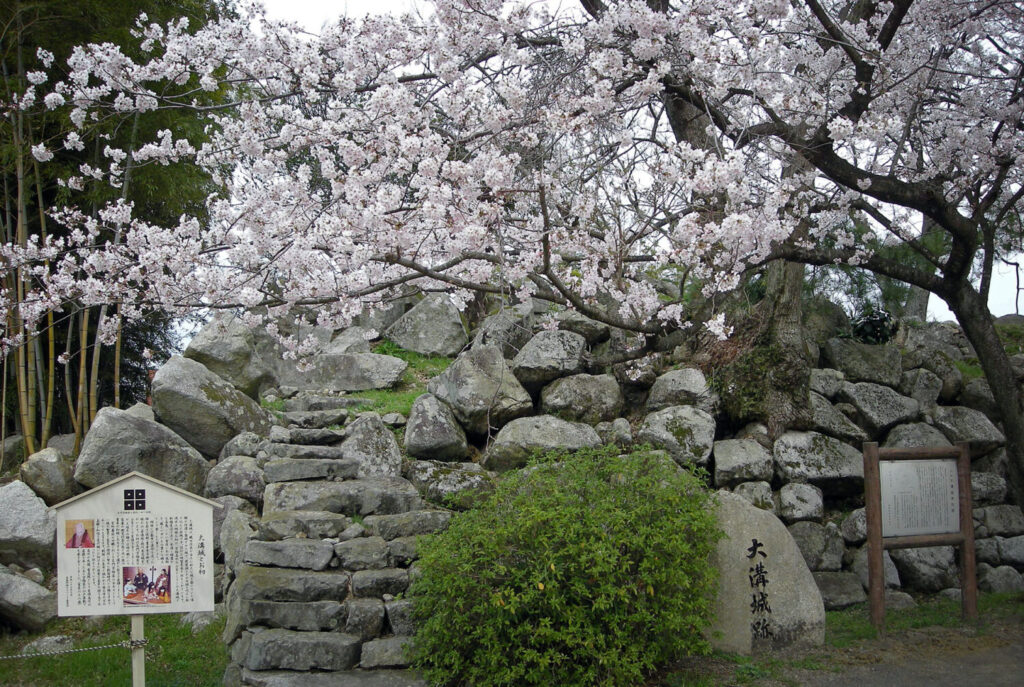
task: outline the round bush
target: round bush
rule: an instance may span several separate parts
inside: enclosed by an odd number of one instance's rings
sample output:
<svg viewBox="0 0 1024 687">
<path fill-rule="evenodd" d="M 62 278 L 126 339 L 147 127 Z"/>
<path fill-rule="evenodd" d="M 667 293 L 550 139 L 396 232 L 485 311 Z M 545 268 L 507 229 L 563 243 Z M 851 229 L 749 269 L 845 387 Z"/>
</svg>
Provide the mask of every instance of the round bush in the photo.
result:
<svg viewBox="0 0 1024 687">
<path fill-rule="evenodd" d="M 455 515 L 447 531 L 421 542 L 420 574 L 411 590 L 416 615 L 415 662 L 431 684 L 452 687 L 584 685 L 634 686 L 655 667 L 679 656 L 708 650 L 702 631 L 708 625 L 716 576 L 708 560 L 719 534 L 713 515 L 712 497 L 695 474 L 681 470 L 661 452 L 640 451 L 621 456 L 613 446 L 570 454 L 549 454 L 502 481 L 493 496 L 476 509 Z"/>
</svg>

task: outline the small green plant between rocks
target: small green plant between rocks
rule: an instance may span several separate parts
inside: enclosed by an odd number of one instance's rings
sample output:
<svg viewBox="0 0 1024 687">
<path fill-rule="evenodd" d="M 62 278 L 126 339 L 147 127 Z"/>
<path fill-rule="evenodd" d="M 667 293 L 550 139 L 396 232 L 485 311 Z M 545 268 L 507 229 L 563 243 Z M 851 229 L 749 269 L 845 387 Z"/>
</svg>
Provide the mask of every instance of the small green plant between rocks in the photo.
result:
<svg viewBox="0 0 1024 687">
<path fill-rule="evenodd" d="M 480 507 L 454 516 L 447 531 L 421 542 L 420 576 L 411 590 L 418 622 L 414 661 L 432 685 L 485 687 L 540 685 L 634 687 L 659 665 L 685 654 L 701 654 L 709 649 L 702 631 L 709 625 L 716 577 L 708 558 L 720 534 L 713 515 L 713 497 L 696 474 L 681 470 L 658 453 L 642 450 L 623 455 L 612 446 L 570 454 L 555 452 L 538 457 L 527 468 L 507 477 Z"/>
</svg>

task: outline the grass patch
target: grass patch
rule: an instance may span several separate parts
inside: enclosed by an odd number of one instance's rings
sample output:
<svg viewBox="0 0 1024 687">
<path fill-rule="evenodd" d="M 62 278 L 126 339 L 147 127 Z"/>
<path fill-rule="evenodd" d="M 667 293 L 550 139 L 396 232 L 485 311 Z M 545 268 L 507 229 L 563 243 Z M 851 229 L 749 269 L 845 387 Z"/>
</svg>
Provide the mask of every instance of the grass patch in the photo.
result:
<svg viewBox="0 0 1024 687">
<path fill-rule="evenodd" d="M 415 398 L 427 392 L 426 384 L 432 378 L 442 373 L 452 362 L 451 358 L 425 356 L 399 347 L 391 341 L 385 339 L 373 346 L 372 352 L 396 357 L 408 363 L 408 367 L 397 385 L 393 389 L 360 391 L 358 395 L 368 401 L 352 409 L 354 413 L 373 411 L 382 415 L 395 412 L 408 416 Z"/>
<path fill-rule="evenodd" d="M 190 626 L 181 626 L 179 614 L 155 615 L 146 617 L 145 633 L 149 643 L 146 648 L 146 682 L 149 687 L 217 687 L 222 684 L 224 670 L 228 662 L 228 650 L 219 637 L 225 624 L 223 618 L 193 636 Z M 38 687 L 74 685 L 82 687 L 105 687 L 109 685 L 126 685 L 131 683 L 130 651 L 124 647 L 88 652 L 7 660 L 3 660 L 0 682 L 7 685 L 31 685 Z M 66 635 L 75 638 L 74 648 L 112 644 L 127 640 L 130 633 L 130 618 L 126 616 L 110 616 L 97 623 L 83 618 L 61 618 L 55 621 L 41 634 L 0 634 L 0 656 L 17 655 L 26 644 L 45 635 Z"/>
<path fill-rule="evenodd" d="M 285 403 L 284 399 L 276 399 L 274 400 L 261 400 L 260 405 L 264 409 L 276 412 L 285 412 Z"/>
</svg>

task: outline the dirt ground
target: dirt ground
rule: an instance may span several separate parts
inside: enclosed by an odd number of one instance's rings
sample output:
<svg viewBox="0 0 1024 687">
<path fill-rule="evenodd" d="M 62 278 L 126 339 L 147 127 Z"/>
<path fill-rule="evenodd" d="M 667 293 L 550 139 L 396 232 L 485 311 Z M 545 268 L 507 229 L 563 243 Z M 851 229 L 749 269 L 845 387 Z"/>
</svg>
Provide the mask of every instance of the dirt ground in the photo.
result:
<svg viewBox="0 0 1024 687">
<path fill-rule="evenodd" d="M 897 636 L 879 640 L 862 640 L 849 647 L 807 653 L 819 658 L 826 670 L 812 670 L 787 667 L 782 670 L 786 681 L 759 682 L 763 685 L 802 685 L 808 687 L 855 685 L 859 687 L 893 687 L 897 686 L 962 687 L 981 685 L 988 687 L 1019 687 L 1024 684 L 1024 626 L 1019 622 L 1001 621 L 987 626 L 980 632 L 971 628 L 952 628 L 938 627 L 906 631 Z"/>
<path fill-rule="evenodd" d="M 760 687 L 974 687 L 1024 687 L 1024 617 L 1013 616 L 1009 618 L 987 620 L 979 627 L 932 627 L 891 633 L 884 639 L 862 639 L 842 648 L 827 646 L 810 649 L 789 649 L 758 657 L 745 669 L 728 660 L 704 657 L 687 666 L 679 666 L 703 677 L 701 683 L 725 687 L 756 685 Z"/>
</svg>

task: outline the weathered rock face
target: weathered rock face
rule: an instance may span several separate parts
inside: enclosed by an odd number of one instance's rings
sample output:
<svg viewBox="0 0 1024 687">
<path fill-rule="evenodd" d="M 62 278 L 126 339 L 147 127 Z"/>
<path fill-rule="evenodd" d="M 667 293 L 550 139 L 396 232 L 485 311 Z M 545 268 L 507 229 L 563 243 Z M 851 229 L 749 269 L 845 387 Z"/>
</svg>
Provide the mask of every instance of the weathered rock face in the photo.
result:
<svg viewBox="0 0 1024 687">
<path fill-rule="evenodd" d="M 865 592 L 856 574 L 851 572 L 814 572 L 813 578 L 822 596 L 826 610 L 839 610 L 867 600 Z"/>
<path fill-rule="evenodd" d="M 859 442 L 868 440 L 868 434 L 850 420 L 823 396 L 811 391 L 810 396 L 810 405 L 812 414 L 811 421 L 814 430 L 841 440 Z"/>
<path fill-rule="evenodd" d="M 810 371 L 809 387 L 811 391 L 816 393 L 828 399 L 833 399 L 838 393 L 845 379 L 845 375 L 841 371 L 828 368 L 815 368 Z"/>
<path fill-rule="evenodd" d="M 556 316 L 559 329 L 577 333 L 585 338 L 588 345 L 592 346 L 607 340 L 610 335 L 610 326 L 592 319 L 572 309 L 568 309 L 559 312 Z"/>
<path fill-rule="evenodd" d="M 714 420 L 708 413 L 692 406 L 674 406 L 648 414 L 638 434 L 638 440 L 668 451 L 675 461 L 681 465 L 691 464 L 706 465 L 714 442 L 715 424 Z"/>
<path fill-rule="evenodd" d="M 273 424 L 271 416 L 254 401 L 199 363 L 176 355 L 157 371 L 151 384 L 155 410 L 161 422 L 178 434 L 205 456 L 216 457 L 227 442 L 241 432 L 250 431 L 265 435 Z"/>
<path fill-rule="evenodd" d="M 462 460 L 468 456 L 469 449 L 465 433 L 450 408 L 431 394 L 423 394 L 415 400 L 410 411 L 404 437 L 406 450 L 412 457 L 445 461 Z"/>
<path fill-rule="evenodd" d="M 498 312 L 485 318 L 475 333 L 473 339 L 473 346 L 495 346 L 499 348 L 506 359 L 513 359 L 533 335 L 533 313 L 529 302 L 503 308 Z"/>
<path fill-rule="evenodd" d="M 894 549 L 889 552 L 899 572 L 901 581 L 905 587 L 919 591 L 933 593 L 947 588 L 960 586 L 952 546 L 941 546 L 908 549 Z"/>
<path fill-rule="evenodd" d="M 342 454 L 346 460 L 354 460 L 359 464 L 358 477 L 396 477 L 400 475 L 402 462 L 401 453 L 394 435 L 383 423 L 377 413 L 364 413 L 346 427 L 346 438 L 341 446 Z"/>
<path fill-rule="evenodd" d="M 538 391 L 546 384 L 558 378 L 576 374 L 582 371 L 583 363 L 583 354 L 586 347 L 586 340 L 581 335 L 566 331 L 542 331 L 535 335 L 524 347 L 512 362 L 512 371 L 523 387 L 532 392 Z"/>
<path fill-rule="evenodd" d="M 900 395 L 891 388 L 869 383 L 844 383 L 840 391 L 839 398 L 851 404 L 856 408 L 861 422 L 873 438 L 877 438 L 890 428 L 898 424 L 916 419 L 919 412 L 919 404 L 916 400 Z"/>
<path fill-rule="evenodd" d="M 428 356 L 440 356 L 451 357 L 456 355 L 465 347 L 469 340 L 459 311 L 446 294 L 437 293 L 428 295 L 400 318 L 385 331 L 385 336 L 401 347 Z"/>
<path fill-rule="evenodd" d="M 782 486 L 779 492 L 778 516 L 786 523 L 793 523 L 805 520 L 820 520 L 824 513 L 824 502 L 822 492 L 819 488 L 810 484 L 790 483 Z"/>
<path fill-rule="evenodd" d="M 184 353 L 184 357 L 197 361 L 250 397 L 257 398 L 261 389 L 276 384 L 272 367 L 256 350 L 256 344 L 252 330 L 236 316 L 230 313 L 217 313 L 193 338 Z"/>
<path fill-rule="evenodd" d="M 685 405 L 693 405 L 709 413 L 714 411 L 716 400 L 707 383 L 705 376 L 698 368 L 683 368 L 665 372 L 656 379 L 650 390 L 647 402 L 647 409 L 652 412 L 672 406 Z"/>
<path fill-rule="evenodd" d="M 73 460 L 52 448 L 46 448 L 32 455 L 20 468 L 20 478 L 50 506 L 74 496 L 82 490 L 73 478 L 74 468 Z"/>
<path fill-rule="evenodd" d="M 587 424 L 569 422 L 552 416 L 536 416 L 513 420 L 501 430 L 483 458 L 482 464 L 486 469 L 502 472 L 525 465 L 532 452 L 559 449 L 576 450 L 600 445 L 600 439 L 595 430 Z"/>
<path fill-rule="evenodd" d="M 599 375 L 579 374 L 555 380 L 542 389 L 540 404 L 542 412 L 560 417 L 564 419 L 591 424 L 617 419 L 621 413 L 624 401 L 619 385 L 611 374 Z"/>
<path fill-rule="evenodd" d="M 833 338 L 828 340 L 822 350 L 822 356 L 829 366 L 843 372 L 847 380 L 855 382 L 869 382 L 894 387 L 899 384 L 902 374 L 902 362 L 898 348 L 891 346 L 879 346 L 860 343 L 849 339 Z"/>
<path fill-rule="evenodd" d="M 56 596 L 44 587 L 20 575 L 16 574 L 4 566 L 0 564 L 0 618 L 15 626 L 30 632 L 41 632 L 49 622 L 56 618 L 57 608 Z"/>
<path fill-rule="evenodd" d="M 745 654 L 786 646 L 817 646 L 824 642 L 825 618 L 824 605 L 813 578 L 793 538 L 781 522 L 769 512 L 755 507 L 740 496 L 719 491 L 718 521 L 724 535 L 713 555 L 713 563 L 719 571 L 719 592 L 715 602 L 715 620 L 708 634 L 715 649 Z M 763 591 L 770 612 L 763 609 L 751 612 L 752 578 L 755 583 L 755 595 Z"/>
<path fill-rule="evenodd" d="M 264 513 L 295 510 L 317 510 L 348 515 L 362 515 L 403 512 L 419 508 L 422 501 L 414 486 L 406 480 L 399 478 L 368 478 L 341 482 L 288 482 L 268 484 L 264 494 Z"/>
<path fill-rule="evenodd" d="M 863 457 L 857 450 L 830 437 L 814 432 L 801 432 L 791 431 L 785 433 L 776 440 L 774 447 L 777 474 L 783 482 L 811 483 L 819 487 L 828 495 L 839 495 L 859 492 L 863 487 Z"/>
<path fill-rule="evenodd" d="M 369 333 L 367 329 L 357 326 L 353 326 L 333 335 L 332 340 L 324 347 L 324 352 L 329 355 L 339 355 L 353 353 L 366 353 L 370 352 L 370 345 L 367 337 Z"/>
<path fill-rule="evenodd" d="M 206 495 L 211 498 L 225 496 L 236 496 L 256 504 L 261 500 L 266 484 L 263 471 L 260 467 L 255 458 L 244 456 L 232 456 L 218 462 L 210 471 L 207 478 L 205 490 Z"/>
<path fill-rule="evenodd" d="M 719 487 L 732 486 L 741 482 L 766 481 L 772 478 L 774 470 L 774 463 L 771 454 L 753 439 L 733 439 L 715 442 L 713 446 L 715 461 L 714 484 Z"/>
<path fill-rule="evenodd" d="M 793 524 L 788 528 L 803 556 L 805 561 L 812 572 L 825 571 L 837 571 L 841 569 L 843 556 L 845 549 L 844 541 L 837 525 L 830 523 L 826 525 L 809 521 L 801 521 Z"/>
<path fill-rule="evenodd" d="M 882 446 L 886 448 L 944 447 L 952 445 L 941 432 L 930 425 L 923 423 L 910 423 L 893 427 Z"/>
<path fill-rule="evenodd" d="M 40 498 L 23 482 L 16 480 L 0 487 L 0 563 L 18 563 L 22 565 L 34 565 L 49 569 L 53 567 L 56 528 L 55 521 L 55 514 L 47 509 L 45 502 Z"/>
<path fill-rule="evenodd" d="M 898 390 L 903 394 L 918 401 L 922 408 L 927 408 L 935 405 L 943 388 L 943 381 L 934 373 L 926 369 L 919 368 L 903 373 Z"/>
<path fill-rule="evenodd" d="M 473 348 L 460 356 L 441 374 L 428 382 L 428 391 L 449 406 L 466 431 L 478 435 L 486 435 L 490 428 L 499 428 L 516 418 L 530 414 L 533 408 L 530 396 L 518 381 L 505 361 L 499 349 L 492 346 L 481 346 Z"/>
<path fill-rule="evenodd" d="M 100 410 L 84 440 L 80 454 L 75 466 L 74 480 L 88 487 L 94 487 L 133 471 L 137 471 L 194 493 L 202 494 L 210 467 L 201 455 L 173 431 L 159 424 L 136 418 L 123 411 L 108 407 Z"/>
<path fill-rule="evenodd" d="M 969 442 L 972 456 L 981 456 L 991 451 L 1005 443 L 1005 437 L 984 414 L 976 410 L 960 406 L 936 408 L 933 415 L 935 426 L 952 442 L 965 441 Z"/>
<path fill-rule="evenodd" d="M 428 501 L 456 508 L 469 508 L 492 492 L 495 486 L 493 478 L 480 465 L 473 463 L 430 461 L 412 461 L 406 467 L 405 476 Z"/>
<path fill-rule="evenodd" d="M 317 357 L 313 369 L 307 375 L 306 387 L 332 391 L 356 391 L 391 388 L 399 382 L 408 366 L 406 362 L 392 356 L 369 353 L 349 353 L 337 355 L 325 354 Z"/>
</svg>

